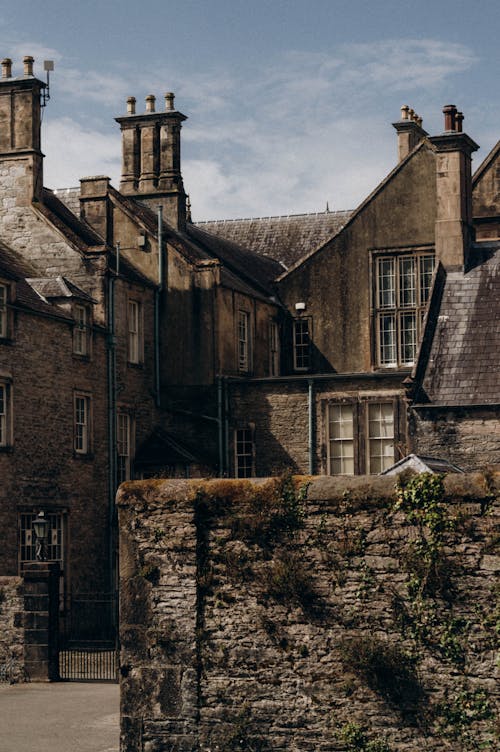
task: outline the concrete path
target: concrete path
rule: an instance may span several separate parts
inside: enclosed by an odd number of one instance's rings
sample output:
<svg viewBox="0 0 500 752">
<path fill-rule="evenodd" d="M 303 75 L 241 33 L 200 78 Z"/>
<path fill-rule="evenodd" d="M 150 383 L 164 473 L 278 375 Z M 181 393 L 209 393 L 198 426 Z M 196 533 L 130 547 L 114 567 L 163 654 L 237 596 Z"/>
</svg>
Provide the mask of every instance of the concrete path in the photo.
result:
<svg viewBox="0 0 500 752">
<path fill-rule="evenodd" d="M 0 752 L 119 752 L 119 688 L 117 684 L 83 683 L 31 683 L 11 685 L 0 684 Z"/>
</svg>

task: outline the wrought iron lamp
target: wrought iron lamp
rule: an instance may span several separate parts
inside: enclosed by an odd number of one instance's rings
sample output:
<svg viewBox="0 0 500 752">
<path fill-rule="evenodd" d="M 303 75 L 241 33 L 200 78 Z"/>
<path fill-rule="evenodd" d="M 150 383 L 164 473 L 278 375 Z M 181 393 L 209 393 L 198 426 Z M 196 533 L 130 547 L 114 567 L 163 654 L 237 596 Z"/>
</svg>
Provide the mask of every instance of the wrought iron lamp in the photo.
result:
<svg viewBox="0 0 500 752">
<path fill-rule="evenodd" d="M 33 522 L 33 527 L 35 535 L 35 557 L 37 561 L 46 561 L 46 541 L 48 534 L 48 520 L 46 519 L 44 511 L 41 510 Z"/>
</svg>

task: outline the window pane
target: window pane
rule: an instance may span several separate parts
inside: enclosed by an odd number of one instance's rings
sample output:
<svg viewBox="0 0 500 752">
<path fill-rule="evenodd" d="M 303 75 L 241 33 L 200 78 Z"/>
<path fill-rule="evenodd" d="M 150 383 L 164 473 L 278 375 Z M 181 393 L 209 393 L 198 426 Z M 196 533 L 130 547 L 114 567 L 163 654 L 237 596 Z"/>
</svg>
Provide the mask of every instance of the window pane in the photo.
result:
<svg viewBox="0 0 500 752">
<path fill-rule="evenodd" d="M 368 415 L 369 473 L 376 474 L 389 467 L 394 463 L 394 417 L 393 404 L 390 402 L 386 403 L 370 403 L 368 407 Z"/>
<path fill-rule="evenodd" d="M 353 423 L 353 405 L 338 404 L 329 406 L 329 439 L 330 461 L 330 474 L 346 474 L 350 475 L 354 474 L 354 446 Z"/>
<path fill-rule="evenodd" d="M 252 477 L 253 473 L 253 448 L 252 433 L 251 429 L 244 428 L 242 429 L 237 429 L 235 433 L 236 463 L 236 477 Z"/>
<path fill-rule="evenodd" d="M 396 333 L 396 319 L 394 314 L 380 314 L 379 321 L 379 342 L 380 364 L 384 365 L 397 364 Z"/>
<path fill-rule="evenodd" d="M 416 356 L 417 342 L 417 322 L 415 313 L 405 313 L 400 316 L 400 359 L 401 363 L 411 365 L 414 361 Z"/>
<path fill-rule="evenodd" d="M 129 362 L 137 364 L 140 362 L 141 351 L 140 344 L 140 306 L 138 302 L 134 301 L 129 301 L 128 308 L 128 356 Z"/>
<path fill-rule="evenodd" d="M 416 276 L 415 257 L 404 257 L 399 260 L 399 304 L 401 307 L 416 306 Z"/>
<path fill-rule="evenodd" d="M 6 415 L 7 410 L 6 399 L 6 387 L 0 384 L 0 446 L 4 446 L 7 444 L 6 427 L 7 416 Z"/>
<path fill-rule="evenodd" d="M 238 311 L 238 370 L 244 372 L 249 371 L 249 314 L 244 311 Z"/>
<path fill-rule="evenodd" d="M 394 259 L 391 258 L 387 259 L 378 259 L 378 273 L 379 307 L 382 308 L 394 307 L 396 303 L 395 276 L 395 264 Z"/>
<path fill-rule="evenodd" d="M 299 370 L 302 369 L 308 369 L 310 360 L 310 342 L 309 319 L 298 319 L 294 321 L 294 368 Z"/>
<path fill-rule="evenodd" d="M 80 453 L 87 453 L 89 449 L 88 432 L 88 423 L 89 401 L 87 397 L 75 397 L 75 450 Z"/>
<path fill-rule="evenodd" d="M 420 304 L 425 304 L 428 300 L 435 262 L 434 255 L 426 255 L 420 257 Z"/>
</svg>

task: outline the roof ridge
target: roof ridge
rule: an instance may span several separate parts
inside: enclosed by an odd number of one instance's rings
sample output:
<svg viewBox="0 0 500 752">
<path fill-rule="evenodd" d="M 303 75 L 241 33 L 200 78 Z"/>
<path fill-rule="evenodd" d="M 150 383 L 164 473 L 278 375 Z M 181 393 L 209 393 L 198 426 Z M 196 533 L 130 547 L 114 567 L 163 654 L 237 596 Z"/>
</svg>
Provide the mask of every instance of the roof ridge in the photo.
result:
<svg viewBox="0 0 500 752">
<path fill-rule="evenodd" d="M 229 218 L 225 219 L 201 220 L 192 223 L 198 225 L 220 223 L 245 222 L 249 222 L 257 220 L 286 219 L 309 217 L 327 216 L 331 215 L 348 214 L 355 210 L 351 209 L 347 209 L 343 210 L 333 210 L 318 212 L 314 212 L 294 214 L 274 215 L 254 217 Z"/>
</svg>

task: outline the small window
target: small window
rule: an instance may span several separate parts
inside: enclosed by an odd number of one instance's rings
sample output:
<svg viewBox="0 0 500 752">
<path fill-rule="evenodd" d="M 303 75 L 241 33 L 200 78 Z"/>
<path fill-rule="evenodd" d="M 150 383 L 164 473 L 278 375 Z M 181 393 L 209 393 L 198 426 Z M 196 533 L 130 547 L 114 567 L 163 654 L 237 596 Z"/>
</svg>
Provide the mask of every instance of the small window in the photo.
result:
<svg viewBox="0 0 500 752">
<path fill-rule="evenodd" d="M 142 307 L 140 302 L 133 300 L 128 300 L 128 362 L 134 364 L 139 364 L 143 361 Z"/>
<path fill-rule="evenodd" d="M 8 335 L 8 310 L 7 306 L 8 300 L 8 289 L 7 285 L 0 283 L 0 338 L 6 338 Z"/>
<path fill-rule="evenodd" d="M 279 328 L 277 322 L 272 319 L 269 323 L 269 376 L 279 376 Z"/>
<path fill-rule="evenodd" d="M 118 484 L 131 479 L 131 419 L 129 414 L 124 412 L 117 413 L 117 480 Z"/>
<path fill-rule="evenodd" d="M 250 315 L 248 312 L 240 310 L 238 313 L 238 328 L 237 335 L 238 357 L 238 371 L 242 373 L 247 373 L 250 369 Z"/>
<path fill-rule="evenodd" d="M 245 478 L 254 476 L 254 451 L 253 432 L 251 428 L 247 427 L 235 430 L 235 475 L 239 478 Z"/>
<path fill-rule="evenodd" d="M 0 447 L 6 447 L 11 445 L 11 415 L 10 406 L 11 402 L 10 385 L 4 382 L 0 382 Z"/>
<path fill-rule="evenodd" d="M 73 351 L 76 355 L 87 356 L 90 354 L 90 317 L 88 307 L 78 304 L 74 308 L 74 312 L 75 324 L 73 336 Z"/>
<path fill-rule="evenodd" d="M 75 395 L 74 408 L 74 446 L 76 454 L 89 454 L 91 447 L 91 437 L 90 410 L 91 404 L 90 397 L 85 395 Z"/>
<path fill-rule="evenodd" d="M 293 344 L 294 370 L 299 371 L 304 371 L 310 368 L 310 318 L 294 319 L 293 326 Z"/>
</svg>

